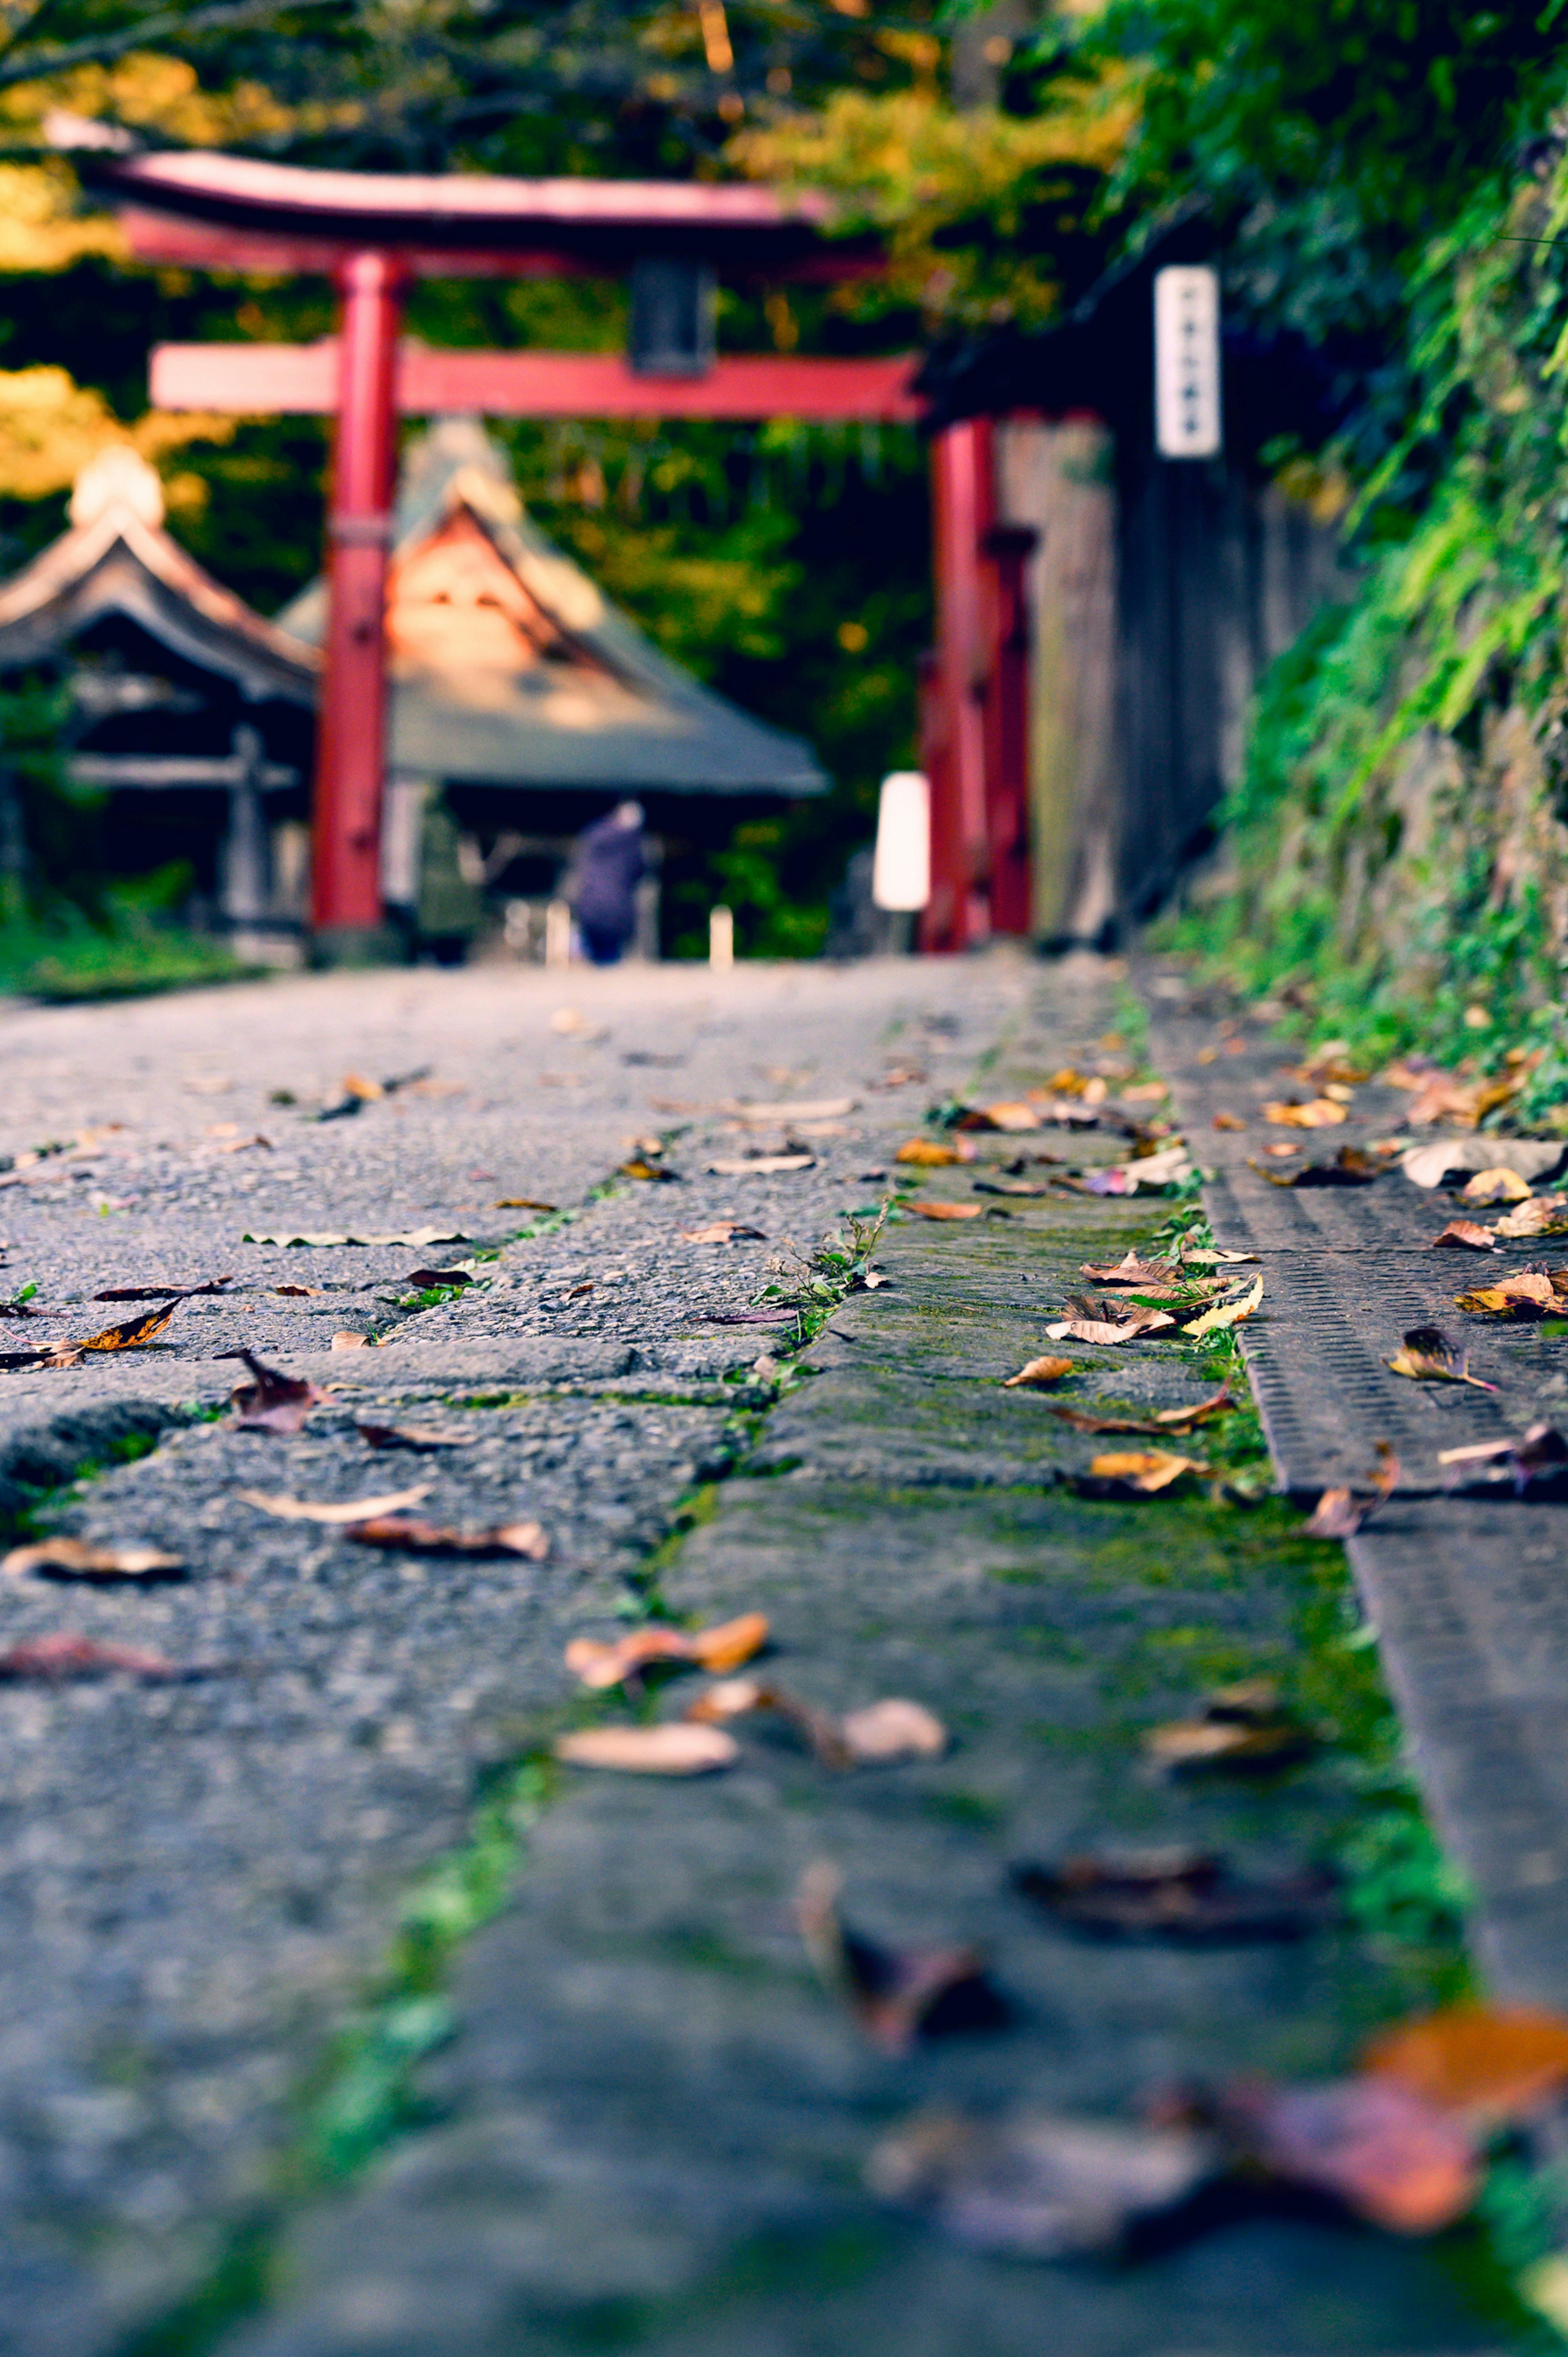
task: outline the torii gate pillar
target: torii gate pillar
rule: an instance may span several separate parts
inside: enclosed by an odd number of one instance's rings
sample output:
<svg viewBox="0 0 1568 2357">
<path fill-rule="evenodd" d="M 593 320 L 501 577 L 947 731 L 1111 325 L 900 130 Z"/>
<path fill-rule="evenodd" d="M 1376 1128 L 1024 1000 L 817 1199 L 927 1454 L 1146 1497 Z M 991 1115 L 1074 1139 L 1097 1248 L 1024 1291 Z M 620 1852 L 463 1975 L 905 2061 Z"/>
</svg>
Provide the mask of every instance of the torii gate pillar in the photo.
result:
<svg viewBox="0 0 1568 2357">
<path fill-rule="evenodd" d="M 407 271 L 395 255 L 371 249 L 349 255 L 338 273 L 341 299 L 338 388 L 327 532 L 328 620 L 316 786 L 312 892 L 316 953 L 333 963 L 361 963 L 377 955 L 381 939 L 380 845 L 386 731 L 384 609 L 396 472 L 396 372 L 400 317 Z"/>
</svg>

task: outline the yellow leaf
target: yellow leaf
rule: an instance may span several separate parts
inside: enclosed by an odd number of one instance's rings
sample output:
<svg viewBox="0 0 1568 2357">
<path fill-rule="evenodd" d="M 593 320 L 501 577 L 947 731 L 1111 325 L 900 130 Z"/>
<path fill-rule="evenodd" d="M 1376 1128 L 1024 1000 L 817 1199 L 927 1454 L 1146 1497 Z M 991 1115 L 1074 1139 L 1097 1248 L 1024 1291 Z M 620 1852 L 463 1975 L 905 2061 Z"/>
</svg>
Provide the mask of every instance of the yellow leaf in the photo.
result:
<svg viewBox="0 0 1568 2357">
<path fill-rule="evenodd" d="M 1213 1331 L 1232 1328 L 1251 1318 L 1261 1304 L 1264 1287 L 1264 1278 L 1260 1275 L 1247 1293 L 1235 1302 L 1215 1306 L 1182 1329 L 1183 1332 L 1195 1337 L 1200 1337 Z"/>
</svg>

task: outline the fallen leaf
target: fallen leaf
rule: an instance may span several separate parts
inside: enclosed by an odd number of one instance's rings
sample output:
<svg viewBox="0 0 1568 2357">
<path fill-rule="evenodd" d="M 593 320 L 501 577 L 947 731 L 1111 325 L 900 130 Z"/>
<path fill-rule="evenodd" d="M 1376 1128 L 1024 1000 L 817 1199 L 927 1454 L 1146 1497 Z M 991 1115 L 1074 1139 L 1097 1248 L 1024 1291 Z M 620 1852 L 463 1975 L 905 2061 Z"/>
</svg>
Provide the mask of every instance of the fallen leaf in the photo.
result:
<svg viewBox="0 0 1568 2357">
<path fill-rule="evenodd" d="M 1161 1451 L 1110 1452 L 1092 1458 L 1089 1470 L 1092 1479 L 1116 1483 L 1141 1494 L 1155 1494 L 1165 1489 L 1188 1473 L 1207 1478 L 1211 1469 L 1181 1454 Z"/>
<path fill-rule="evenodd" d="M 469 1446 L 473 1436 L 416 1426 L 402 1426 L 360 1422 L 354 1427 L 370 1447 L 379 1449 L 400 1448 L 421 1451 Z"/>
<path fill-rule="evenodd" d="M 179 1679 L 188 1674 L 160 1654 L 114 1644 L 103 1644 L 80 1635 L 61 1632 L 23 1641 L 0 1652 L 0 1681 L 61 1680 L 124 1673 L 155 1681 Z"/>
<path fill-rule="evenodd" d="M 1496 1168 L 1477 1172 L 1461 1189 L 1464 1200 L 1474 1204 L 1487 1206 L 1502 1203 L 1519 1203 L 1531 1199 L 1531 1189 L 1528 1182 L 1510 1168 Z"/>
<path fill-rule="evenodd" d="M 242 1241 L 285 1247 L 382 1247 L 398 1246 L 419 1250 L 434 1244 L 446 1244 L 469 1241 L 461 1231 L 429 1228 L 406 1232 L 363 1235 L 335 1232 L 263 1233 L 245 1232 Z"/>
<path fill-rule="evenodd" d="M 1568 1203 L 1562 1196 L 1530 1196 L 1496 1222 L 1493 1232 L 1499 1238 L 1515 1239 L 1568 1232 Z"/>
<path fill-rule="evenodd" d="M 720 1157 L 706 1164 L 708 1174 L 726 1176 L 766 1176 L 797 1171 L 815 1167 L 816 1157 L 809 1154 L 783 1154 L 751 1157 Z"/>
<path fill-rule="evenodd" d="M 300 1500 L 286 1495 L 243 1489 L 235 1493 L 241 1500 L 276 1518 L 308 1522 L 328 1525 L 346 1525 L 398 1512 L 422 1501 L 433 1485 L 428 1482 L 403 1491 L 346 1502 L 325 1503 Z"/>
<path fill-rule="evenodd" d="M 549 1552 L 549 1538 L 540 1523 L 530 1521 L 476 1531 L 464 1531 L 381 1512 L 353 1521 L 345 1534 L 355 1543 L 417 1554 L 472 1556 L 514 1555 L 536 1561 L 543 1560 Z M 410 1502 L 424 1494 L 424 1489 L 403 1493 Z M 255 1493 L 241 1492 L 253 1502 L 262 1502 Z M 318 1512 L 312 1519 L 322 1520 L 327 1517 Z"/>
<path fill-rule="evenodd" d="M 1496 1250 L 1496 1239 L 1491 1232 L 1473 1222 L 1463 1220 L 1453 1220 L 1433 1240 L 1432 1248 L 1466 1248 L 1491 1252 Z"/>
<path fill-rule="evenodd" d="M 1551 1315 L 1563 1305 L 1549 1275 L 1542 1272 L 1526 1269 L 1501 1279 L 1496 1284 L 1455 1297 L 1456 1305 L 1469 1313 L 1530 1321 Z"/>
<path fill-rule="evenodd" d="M 1408 1149 L 1400 1157 L 1400 1168 L 1411 1182 L 1427 1190 L 1442 1184 L 1450 1175 L 1506 1168 L 1531 1183 L 1552 1176 L 1562 1168 L 1568 1146 L 1561 1140 L 1477 1138 L 1443 1138 L 1428 1146 Z"/>
<path fill-rule="evenodd" d="M 669 1775 L 696 1775 L 727 1769 L 741 1756 L 736 1739 L 720 1728 L 680 1721 L 641 1727 L 618 1727 L 586 1729 L 561 1737 L 553 1746 L 553 1757 L 570 1765 L 633 1773 Z"/>
<path fill-rule="evenodd" d="M 1012 1198 L 1039 1199 L 1047 1197 L 1054 1191 L 1051 1183 L 1033 1181 L 1019 1178 L 1004 1178 L 996 1179 L 979 1178 L 973 1182 L 975 1192 Z M 1048 1160 L 1052 1157 L 1036 1157 L 1036 1160 Z"/>
<path fill-rule="evenodd" d="M 888 1764 L 913 1758 L 938 1759 L 946 1752 L 949 1738 L 946 1727 L 933 1714 L 916 1702 L 890 1696 L 844 1715 L 839 1721 L 839 1733 L 855 1764 Z"/>
<path fill-rule="evenodd" d="M 1551 2104 L 1568 2083 L 1568 2019 L 1543 2008 L 1471 2005 L 1452 2007 L 1393 2026 L 1372 2038 L 1359 2065 L 1364 2074 L 1396 2084 L 1444 2110 L 1464 2114 L 1471 2126 L 1485 2133 L 1517 2123 Z"/>
<path fill-rule="evenodd" d="M 769 1625 L 766 1616 L 756 1612 L 694 1632 L 660 1624 L 636 1629 L 611 1641 L 579 1637 L 569 1643 L 564 1655 L 566 1667 L 589 1689 L 603 1690 L 624 1682 L 655 1661 L 696 1664 L 717 1675 L 734 1670 L 758 1652 L 768 1641 Z"/>
<path fill-rule="evenodd" d="M 418 1268 L 399 1281 L 404 1285 L 424 1289 L 450 1288 L 461 1290 L 476 1282 L 470 1271 L 456 1268 Z"/>
<path fill-rule="evenodd" d="M 91 1336 L 74 1340 L 67 1347 L 76 1351 L 115 1351 L 145 1346 L 167 1327 L 179 1305 L 177 1299 Z"/>
<path fill-rule="evenodd" d="M 1201 1337 L 1216 1330 L 1230 1329 L 1248 1319 L 1256 1312 L 1263 1297 L 1264 1279 L 1261 1274 L 1243 1296 L 1234 1301 L 1219 1304 L 1203 1312 L 1197 1318 L 1185 1325 L 1182 1330 L 1189 1336 Z"/>
<path fill-rule="evenodd" d="M 1467 1353 L 1454 1344 L 1438 1328 L 1423 1325 L 1406 1331 L 1402 1347 L 1387 1363 L 1392 1372 L 1412 1380 L 1461 1383 L 1487 1391 L 1495 1391 L 1498 1387 L 1468 1374 Z"/>
<path fill-rule="evenodd" d="M 371 1338 L 360 1332 L 349 1329 L 343 1329 L 334 1333 L 330 1340 L 329 1348 L 333 1352 L 363 1348 L 370 1343 Z"/>
<path fill-rule="evenodd" d="M 1252 2159 L 1276 2179 L 1333 2194 L 1356 2214 L 1389 2231 L 1412 2235 L 1436 2233 L 1466 2212 L 1479 2186 L 1479 2168 L 1474 2139 L 1461 2120 L 1396 2083 L 1363 2078 L 1305 2087 L 1252 2087 L 1227 2091 L 1224 2125 L 1244 2138 Z"/>
<path fill-rule="evenodd" d="M 753 1240 L 766 1240 L 764 1232 L 751 1226 L 746 1226 L 734 1220 L 720 1220 L 695 1230 L 683 1230 L 679 1232 L 682 1240 L 695 1243 L 727 1243 L 737 1239 Z"/>
<path fill-rule="evenodd" d="M 951 1144 L 939 1143 L 919 1137 L 914 1137 L 904 1142 L 897 1150 L 895 1160 L 901 1164 L 922 1167 L 945 1167 L 974 1161 L 977 1150 L 964 1138 Z"/>
<path fill-rule="evenodd" d="M 1506 1438 L 1439 1452 L 1441 1465 L 1495 1465 L 1498 1478 L 1510 1480 L 1517 1494 L 1523 1495 L 1534 1485 L 1538 1495 L 1546 1491 L 1558 1493 L 1568 1480 L 1568 1440 L 1553 1426 L 1541 1421 L 1530 1426 L 1520 1440 Z"/>
<path fill-rule="evenodd" d="M 946 1222 L 972 1220 L 981 1217 L 983 1207 L 977 1204 L 964 1204 L 948 1201 L 926 1201 L 917 1200 L 905 1207 L 928 1220 Z"/>
<path fill-rule="evenodd" d="M 53 1577 L 137 1580 L 177 1574 L 185 1568 L 181 1558 L 148 1545 L 95 1544 L 68 1537 L 56 1537 L 12 1549 L 0 1563 L 0 1573 L 21 1577 L 33 1572 Z"/>
<path fill-rule="evenodd" d="M 1317 1097 L 1308 1101 L 1279 1101 L 1265 1103 L 1262 1109 L 1263 1119 L 1271 1125 L 1309 1130 L 1343 1124 L 1348 1117 L 1346 1106 L 1327 1097 Z"/>
<path fill-rule="evenodd" d="M 1038 2262 L 1115 2251 L 1136 2227 L 1189 2201 L 1222 2168 L 1225 2155 L 1217 2139 L 1193 2128 L 1119 2124 L 1026 2112 L 1000 2120 L 934 2112 L 918 2115 L 877 2142 L 865 2169 L 867 2188 L 878 2198 L 919 2211 L 966 2248 Z"/>
<path fill-rule="evenodd" d="M 1354 1534 L 1368 1518 L 1393 1495 L 1401 1476 L 1401 1462 L 1389 1442 L 1377 1442 L 1379 1463 L 1376 1472 L 1368 1477 L 1365 1491 L 1358 1492 L 1348 1487 L 1326 1489 L 1320 1496 L 1314 1513 L 1303 1527 L 1304 1534 L 1320 1538 L 1343 1540 Z M 1436 1329 L 1412 1329 L 1412 1333 L 1435 1334 Z"/>
<path fill-rule="evenodd" d="M 327 1287 L 285 1283 L 271 1288 L 274 1295 L 292 1297 L 325 1297 Z"/>
<path fill-rule="evenodd" d="M 231 1275 L 187 1286 L 175 1285 L 112 1287 L 94 1293 L 92 1300 L 105 1302 L 147 1300 L 152 1301 L 171 1301 L 221 1293 L 234 1282 Z"/>
<path fill-rule="evenodd" d="M 1161 1309 L 1141 1308 L 1123 1301 L 1076 1299 L 1069 1305 L 1070 1316 L 1046 1328 L 1048 1339 L 1060 1340 L 1069 1337 L 1103 1345 L 1120 1344 L 1146 1333 L 1175 1328 L 1176 1319 Z"/>
<path fill-rule="evenodd" d="M 1171 1773 L 1210 1769 L 1271 1770 L 1298 1761 L 1316 1748 L 1316 1735 L 1284 1711 L 1273 1681 L 1259 1678 L 1210 1694 L 1196 1719 L 1167 1724 L 1147 1730 L 1142 1743 L 1151 1763 Z"/>
<path fill-rule="evenodd" d="M 237 1385 L 230 1395 L 235 1426 L 292 1436 L 302 1429 L 311 1408 L 325 1402 L 327 1394 L 306 1379 L 294 1379 L 261 1362 L 246 1349 L 218 1354 L 223 1358 L 237 1358 L 249 1369 L 252 1381 Z"/>
<path fill-rule="evenodd" d="M 494 1208 L 523 1209 L 543 1213 L 554 1213 L 558 1208 L 555 1204 L 535 1199 L 515 1198 L 498 1199 Z"/>
<path fill-rule="evenodd" d="M 1179 1247 L 1182 1263 L 1208 1266 L 1257 1264 L 1259 1254 L 1208 1246 L 1184 1244 Z"/>
<path fill-rule="evenodd" d="M 923 2213 L 960 2244 L 1009 2258 L 1072 2258 L 1121 2249 L 1137 2227 L 1188 2202 L 1225 2164 L 1220 2140 L 1195 2128 L 1148 2128 L 1097 2119 L 1067 2119 L 1048 2112 L 1019 2112 L 1004 2119 L 971 2119 L 952 2112 L 920 2112 L 878 2142 L 865 2166 L 866 2189 L 881 2199 Z"/>
<path fill-rule="evenodd" d="M 1119 1092 L 1122 1103 L 1153 1103 L 1161 1102 L 1170 1094 L 1168 1086 L 1164 1081 L 1155 1080 L 1124 1086 Z"/>
<path fill-rule="evenodd" d="M 1284 1177 L 1266 1170 L 1261 1173 L 1273 1185 L 1295 1189 L 1358 1187 L 1371 1184 L 1381 1175 L 1387 1165 L 1375 1161 L 1360 1148 L 1344 1146 L 1330 1160 L 1309 1162 Z"/>
<path fill-rule="evenodd" d="M 1021 1386 L 1046 1387 L 1058 1382 L 1074 1371 L 1074 1361 L 1065 1357 L 1045 1356 L 1031 1360 L 1015 1374 L 1004 1380 L 1003 1387 L 1009 1388 Z"/>
<path fill-rule="evenodd" d="M 758 1308 L 736 1311 L 702 1313 L 694 1317 L 693 1323 L 730 1327 L 746 1326 L 780 1327 L 799 1324 L 800 1311 L 792 1308 L 780 1306 L 773 1308 Z"/>
<path fill-rule="evenodd" d="M 1042 1125 L 1042 1114 L 1037 1104 L 1020 1101 L 998 1103 L 989 1106 L 963 1108 L 957 1115 L 954 1125 L 958 1131 L 1019 1132 L 1034 1131 Z"/>
<path fill-rule="evenodd" d="M 1157 1411 L 1153 1420 L 1102 1415 L 1069 1406 L 1053 1406 L 1051 1414 L 1074 1428 L 1090 1433 L 1115 1432 L 1161 1437 L 1184 1432 L 1219 1414 L 1235 1409 L 1236 1403 L 1227 1384 L 1218 1393 L 1194 1405 Z"/>
<path fill-rule="evenodd" d="M 728 1101 L 723 1108 L 750 1124 L 767 1125 L 796 1119 L 835 1119 L 856 1111 L 858 1101 L 851 1096 L 827 1100 L 780 1102 Z"/>
<path fill-rule="evenodd" d="M 1214 1114 L 1211 1125 L 1217 1131 L 1239 1132 L 1244 1131 L 1247 1125 L 1245 1120 L 1222 1108 Z"/>
<path fill-rule="evenodd" d="M 845 1998 L 870 2040 L 890 2054 L 905 2054 L 918 2038 L 934 2038 L 961 2031 L 997 2029 L 1009 2020 L 1009 2009 L 986 1977 L 983 1958 L 970 1947 L 891 1951 L 847 1929 L 838 1912 L 843 1876 L 827 1861 L 817 1861 L 801 1878 L 796 1899 L 797 1920 L 810 1956 L 824 1985 Z"/>
<path fill-rule="evenodd" d="M 1119 1263 L 1107 1265 L 1081 1265 L 1080 1274 L 1098 1283 L 1143 1286 L 1164 1286 L 1182 1278 L 1179 1264 L 1167 1260 L 1145 1260 L 1130 1249 Z M 1184 1281 L 1189 1285 L 1194 1281 L 1189 1278 Z"/>
<path fill-rule="evenodd" d="M 24 1351 L 0 1353 L 0 1372 L 14 1372 L 33 1368 L 63 1369 L 81 1364 L 81 1348 L 63 1342 Z"/>
<path fill-rule="evenodd" d="M 660 1161 L 655 1161 L 639 1155 L 618 1166 L 618 1175 L 634 1180 L 657 1183 L 674 1183 L 680 1180 L 681 1174 Z"/>
<path fill-rule="evenodd" d="M 1105 1937 L 1152 1937 L 1195 1944 L 1297 1938 L 1322 1925 L 1330 1911 L 1336 1888 L 1333 1877 L 1315 1869 L 1272 1880 L 1252 1881 L 1235 1876 L 1219 1857 L 1184 1845 L 1147 1850 L 1113 1850 L 1067 1858 L 1055 1867 L 1024 1864 L 1011 1869 L 1012 1887 L 1073 1930 Z"/>
</svg>

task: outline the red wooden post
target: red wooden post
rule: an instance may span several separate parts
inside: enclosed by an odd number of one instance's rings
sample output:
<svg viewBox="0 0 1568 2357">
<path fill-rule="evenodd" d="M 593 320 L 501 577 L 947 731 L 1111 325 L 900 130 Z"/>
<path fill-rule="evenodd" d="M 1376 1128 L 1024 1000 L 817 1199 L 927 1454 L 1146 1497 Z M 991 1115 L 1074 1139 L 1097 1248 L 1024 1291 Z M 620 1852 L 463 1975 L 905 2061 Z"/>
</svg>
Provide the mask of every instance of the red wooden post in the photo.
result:
<svg viewBox="0 0 1568 2357">
<path fill-rule="evenodd" d="M 380 824 L 386 735 L 384 608 L 394 497 L 397 336 L 406 270 L 397 256 L 376 249 L 348 255 L 338 274 L 342 298 L 336 427 L 328 529 L 328 619 L 313 823 L 313 916 L 316 956 L 336 963 L 373 956 L 381 945 Z"/>
<path fill-rule="evenodd" d="M 932 494 L 937 640 L 931 718 L 937 757 L 932 775 L 932 891 L 921 931 L 921 947 L 930 951 L 959 951 L 984 939 L 990 924 L 984 891 L 989 862 L 985 798 L 985 754 L 983 702 L 988 668 L 981 542 L 994 515 L 993 435 L 990 419 L 977 418 L 950 426 L 932 438 Z"/>
<path fill-rule="evenodd" d="M 1029 527 L 993 526 L 982 544 L 988 562 L 987 636 L 990 661 L 984 704 L 984 786 L 990 872 L 990 911 L 992 930 L 1000 934 L 1028 936 L 1032 922 L 1028 818 L 1029 683 L 1029 632 L 1025 569 L 1038 535 Z"/>
</svg>

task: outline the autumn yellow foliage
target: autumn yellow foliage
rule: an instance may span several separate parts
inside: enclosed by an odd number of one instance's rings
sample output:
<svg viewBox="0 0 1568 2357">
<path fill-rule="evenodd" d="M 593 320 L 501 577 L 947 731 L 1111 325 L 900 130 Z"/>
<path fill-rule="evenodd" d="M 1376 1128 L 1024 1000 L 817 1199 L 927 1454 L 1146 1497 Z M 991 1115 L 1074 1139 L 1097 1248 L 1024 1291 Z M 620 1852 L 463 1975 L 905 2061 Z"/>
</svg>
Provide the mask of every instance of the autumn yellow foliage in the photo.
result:
<svg viewBox="0 0 1568 2357">
<path fill-rule="evenodd" d="M 113 442 L 128 442 L 154 464 L 195 440 L 226 440 L 233 433 L 233 420 L 196 414 L 175 415 L 152 411 L 128 427 L 120 422 L 98 391 L 78 385 L 65 368 L 37 366 L 14 371 L 0 371 L 0 496 L 34 500 L 67 489 L 88 461 Z M 188 512 L 199 500 L 205 489 L 194 476 L 177 474 L 164 484 L 170 509 Z"/>
<path fill-rule="evenodd" d="M 1029 119 L 989 108 L 959 112 L 929 83 L 883 94 L 841 90 L 816 113 L 790 115 L 739 133 L 726 147 L 729 160 L 748 175 L 792 188 L 828 188 L 842 197 L 843 226 L 879 229 L 888 237 L 890 272 L 874 290 L 847 290 L 848 302 L 916 301 L 933 317 L 974 322 L 1007 316 L 1029 324 L 1049 318 L 1059 296 L 1048 253 L 1026 251 L 1019 236 L 1024 210 L 1050 197 L 1052 166 L 1108 174 L 1119 160 L 1137 117 L 1137 96 L 1128 77 L 1109 74 L 1078 87 L 1072 97 Z M 972 244 L 937 245 L 939 231 L 983 218 L 992 233 Z"/>
</svg>

